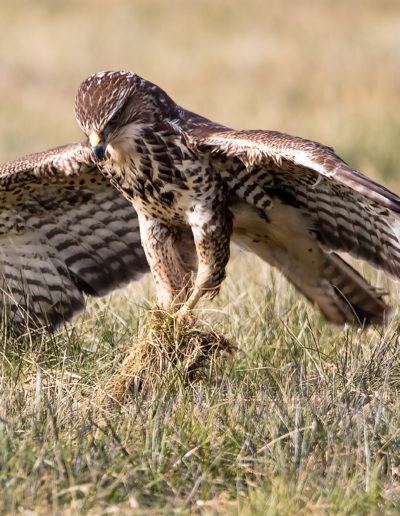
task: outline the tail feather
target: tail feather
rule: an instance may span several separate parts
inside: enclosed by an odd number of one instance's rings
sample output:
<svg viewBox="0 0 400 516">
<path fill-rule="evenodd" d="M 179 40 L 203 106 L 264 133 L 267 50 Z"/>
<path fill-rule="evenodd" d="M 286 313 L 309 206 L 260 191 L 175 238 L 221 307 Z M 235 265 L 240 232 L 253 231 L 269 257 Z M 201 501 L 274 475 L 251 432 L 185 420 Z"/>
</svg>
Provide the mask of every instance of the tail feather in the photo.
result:
<svg viewBox="0 0 400 516">
<path fill-rule="evenodd" d="M 337 255 L 333 253 L 329 254 L 326 253 L 322 276 L 310 280 L 306 279 L 290 278 L 303 293 L 308 298 L 317 305 L 327 320 L 334 324 L 342 324 L 347 323 L 359 326 L 366 326 L 370 324 L 382 324 L 389 321 L 393 316 L 393 310 L 383 299 L 383 293 L 375 288 L 352 267 Z"/>
<path fill-rule="evenodd" d="M 338 311 L 343 313 L 343 322 L 365 325 L 372 324 L 381 324 L 390 320 L 393 316 L 393 309 L 383 301 L 383 292 L 375 288 L 352 267 L 336 254 L 332 253 L 326 255 L 325 259 L 324 276 L 334 290 Z M 321 304 L 320 308 L 329 321 L 328 314 L 325 314 L 325 306 Z"/>
<path fill-rule="evenodd" d="M 329 322 L 340 325 L 347 323 L 359 326 L 371 324 L 382 324 L 388 321 L 393 315 L 391 307 L 383 300 L 384 293 L 376 289 L 352 267 L 336 254 L 325 250 L 316 239 L 315 235 L 304 226 L 304 219 L 298 216 L 296 209 L 275 200 L 276 209 L 268 212 L 268 217 L 263 218 L 256 210 L 247 204 L 239 203 L 233 206 L 234 219 L 232 241 L 241 247 L 254 253 L 278 269 L 312 302 L 318 307 Z"/>
</svg>

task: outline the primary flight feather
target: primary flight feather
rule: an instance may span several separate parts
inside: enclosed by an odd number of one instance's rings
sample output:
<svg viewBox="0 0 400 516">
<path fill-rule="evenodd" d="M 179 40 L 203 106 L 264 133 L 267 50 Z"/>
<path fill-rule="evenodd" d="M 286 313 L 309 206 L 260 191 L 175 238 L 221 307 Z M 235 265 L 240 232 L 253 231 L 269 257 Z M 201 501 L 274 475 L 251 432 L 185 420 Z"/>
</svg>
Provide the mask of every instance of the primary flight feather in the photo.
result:
<svg viewBox="0 0 400 516">
<path fill-rule="evenodd" d="M 279 269 L 308 299 L 317 305 L 328 321 L 338 324 L 381 324 L 391 317 L 392 311 L 379 292 L 336 253 L 344 252 L 369 263 L 397 279 L 400 275 L 400 200 L 398 196 L 354 170 L 336 155 L 332 149 L 311 141 L 273 131 L 250 130 L 237 131 L 210 121 L 175 104 L 162 89 L 132 73 L 119 71 L 94 74 L 81 84 L 76 97 L 75 110 L 77 121 L 89 140 L 28 156 L 0 166 L 0 273 L 4 314 L 8 313 L 19 332 L 35 320 L 54 329 L 84 309 L 84 294 L 102 296 L 135 280 L 150 270 L 155 282 L 158 305 L 167 310 L 190 311 L 201 297 L 215 297 L 225 276 L 231 240 Z"/>
</svg>

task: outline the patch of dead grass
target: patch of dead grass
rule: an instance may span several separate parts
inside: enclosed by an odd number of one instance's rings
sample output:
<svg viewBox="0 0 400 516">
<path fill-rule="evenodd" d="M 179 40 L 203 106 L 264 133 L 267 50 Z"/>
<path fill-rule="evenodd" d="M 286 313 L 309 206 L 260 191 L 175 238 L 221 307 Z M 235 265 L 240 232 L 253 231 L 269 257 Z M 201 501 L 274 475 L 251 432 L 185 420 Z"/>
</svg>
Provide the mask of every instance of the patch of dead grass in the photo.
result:
<svg viewBox="0 0 400 516">
<path fill-rule="evenodd" d="M 219 333 L 204 321 L 197 321 L 191 318 L 187 318 L 178 324 L 172 315 L 160 310 L 154 310 L 147 324 L 143 327 L 131 346 L 118 372 L 112 376 L 105 386 L 102 396 L 106 396 L 107 404 L 127 404 L 135 391 L 148 392 L 164 383 L 168 383 L 178 377 L 184 381 L 192 382 L 202 377 L 208 365 L 212 362 L 222 353 L 230 354 L 235 350 L 235 346 L 223 335 Z"/>
</svg>

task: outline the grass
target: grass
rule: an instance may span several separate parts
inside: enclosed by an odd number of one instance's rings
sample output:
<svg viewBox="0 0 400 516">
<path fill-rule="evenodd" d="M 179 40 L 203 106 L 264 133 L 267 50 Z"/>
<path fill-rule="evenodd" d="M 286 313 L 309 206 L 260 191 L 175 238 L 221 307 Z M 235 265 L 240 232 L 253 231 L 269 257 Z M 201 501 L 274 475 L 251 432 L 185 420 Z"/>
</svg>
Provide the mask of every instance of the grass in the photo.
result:
<svg viewBox="0 0 400 516">
<path fill-rule="evenodd" d="M 187 315 L 179 321 L 168 312 L 153 309 L 147 323 L 142 325 L 138 335 L 129 346 L 127 355 L 115 374 L 111 376 L 104 386 L 102 396 L 105 404 L 118 404 L 123 405 L 132 403 L 132 395 L 140 391 L 148 393 L 168 387 L 171 380 L 178 376 L 183 383 L 190 384 L 204 377 L 205 370 L 221 353 L 230 354 L 235 350 L 235 346 L 223 335 L 217 332 L 208 324 L 204 321 L 199 321 L 197 317 Z"/>
<path fill-rule="evenodd" d="M 100 402 L 105 384 L 118 370 L 149 316 L 153 292 L 150 279 L 104 300 L 90 300 L 87 313 L 56 335 L 16 340 L 0 337 L 0 514 L 14 514 L 296 514 L 399 514 L 400 501 L 400 374 L 397 316 L 386 330 L 370 329 L 364 332 L 331 328 L 280 276 L 254 258 L 235 254 L 220 296 L 213 303 L 203 304 L 199 315 L 238 346 L 234 354 L 213 359 L 200 382 L 191 382 L 177 371 L 149 393 L 134 389 L 128 404 L 106 407 Z M 399 76 L 398 58 L 400 13 L 397 0 L 260 1 L 212 0 L 158 2 L 153 0 L 86 1 L 4 0 L 1 7 L 0 28 L 3 43 L 0 47 L 0 159 L 5 160 L 82 138 L 72 113 L 73 97 L 80 82 L 90 73 L 105 69 L 130 69 L 162 86 L 178 103 L 229 126 L 277 129 L 327 143 L 355 167 L 398 192 Z M 368 272 L 373 281 L 386 287 L 384 277 Z M 400 295 L 392 285 L 392 305 L 399 305 Z"/>
<path fill-rule="evenodd" d="M 83 320 L 57 335 L 30 342 L 9 341 L 3 343 L 0 412 L 0 507 L 2 513 L 97 514 L 127 513 L 148 514 L 192 513 L 209 514 L 397 514 L 400 501 L 400 363 L 396 320 L 386 331 L 373 329 L 364 332 L 348 329 L 340 331 L 328 327 L 282 278 L 252 258 L 250 274 L 246 256 L 236 256 L 230 266 L 230 277 L 240 275 L 240 282 L 228 280 L 219 299 L 201 313 L 236 341 L 239 348 L 232 357 L 221 356 L 211 362 L 202 379 L 194 383 L 177 373 L 150 391 L 134 390 L 127 404 L 112 407 L 101 404 L 101 389 L 127 354 L 127 347 L 146 318 L 147 308 L 136 305 L 144 292 L 131 293 L 131 304 L 126 304 L 127 291 L 119 294 L 111 301 L 94 302 Z M 265 289 L 251 282 L 254 271 Z M 110 306 L 119 308 L 119 318 L 109 313 Z"/>
</svg>

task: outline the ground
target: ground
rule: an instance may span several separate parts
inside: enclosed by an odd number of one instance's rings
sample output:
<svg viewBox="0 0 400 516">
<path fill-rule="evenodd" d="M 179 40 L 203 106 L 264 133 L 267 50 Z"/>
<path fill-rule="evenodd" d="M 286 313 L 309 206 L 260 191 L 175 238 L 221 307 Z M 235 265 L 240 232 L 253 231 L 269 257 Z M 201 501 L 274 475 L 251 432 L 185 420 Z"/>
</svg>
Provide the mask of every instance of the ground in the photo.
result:
<svg viewBox="0 0 400 516">
<path fill-rule="evenodd" d="M 400 501 L 400 370 L 397 315 L 387 330 L 371 329 L 364 332 L 330 327 L 283 278 L 258 260 L 235 251 L 220 297 L 200 306 L 200 315 L 238 346 L 232 357 L 221 356 L 208 367 L 202 380 L 192 383 L 178 373 L 150 392 L 133 391 L 130 404 L 103 407 L 102 389 L 123 360 L 147 318 L 155 297 L 150 279 L 104 300 L 91 300 L 86 315 L 53 336 L 12 340 L 3 335 L 0 342 L 0 514 L 8 514 L 281 514 L 397 514 Z M 350 164 L 399 193 L 399 56 L 400 13 L 397 0 L 380 0 L 280 2 L 254 0 L 243 2 L 201 0 L 192 3 L 182 0 L 165 3 L 147 0 L 110 2 L 10 2 L 2 3 L 0 63 L 0 159 L 4 160 L 82 138 L 72 115 L 73 98 L 80 81 L 93 72 L 109 68 L 133 70 L 163 87 L 179 104 L 233 127 L 277 129 L 332 145 Z M 391 291 L 393 307 L 400 305 L 399 289 L 371 270 L 370 279 Z"/>
<path fill-rule="evenodd" d="M 196 512 L 203 514 L 310 514 L 365 514 L 378 513 L 397 514 L 400 497 L 400 406 L 399 391 L 400 365 L 396 323 L 384 332 L 372 329 L 366 332 L 330 329 L 283 279 L 253 258 L 235 256 L 222 295 L 201 314 L 237 342 L 238 349 L 232 357 L 221 357 L 210 365 L 203 379 L 191 384 L 177 372 L 150 392 L 134 391 L 128 405 L 108 407 L 102 403 L 101 389 L 126 355 L 126 347 L 147 317 L 146 296 L 150 289 L 147 281 L 135 292 L 133 288 L 91 305 L 85 318 L 56 336 L 23 344 L 12 340 L 2 346 L 0 445 L 2 452 L 0 475 L 2 493 L 0 506 L 3 513 L 25 512 L 111 514 L 116 510 L 129 513 L 135 508 L 138 514 L 162 514 Z"/>
</svg>

